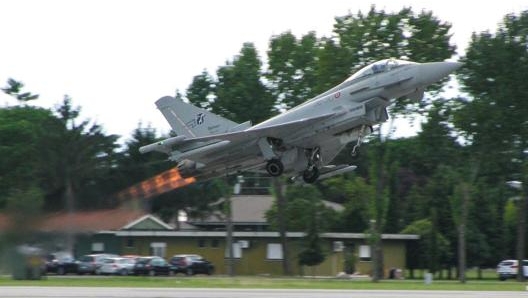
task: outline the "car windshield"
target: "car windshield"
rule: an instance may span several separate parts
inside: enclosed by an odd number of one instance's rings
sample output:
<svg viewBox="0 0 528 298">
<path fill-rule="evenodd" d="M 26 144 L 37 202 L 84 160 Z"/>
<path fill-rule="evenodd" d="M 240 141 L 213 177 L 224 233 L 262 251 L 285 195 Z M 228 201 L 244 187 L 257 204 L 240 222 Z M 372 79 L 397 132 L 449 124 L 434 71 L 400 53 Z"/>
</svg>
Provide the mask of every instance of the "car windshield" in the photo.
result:
<svg viewBox="0 0 528 298">
<path fill-rule="evenodd" d="M 79 261 L 84 262 L 92 262 L 94 258 L 90 256 L 82 256 L 79 260 Z"/>
<path fill-rule="evenodd" d="M 139 263 L 144 264 L 149 262 L 153 259 L 151 258 L 138 258 L 136 261 L 136 263 Z"/>
</svg>

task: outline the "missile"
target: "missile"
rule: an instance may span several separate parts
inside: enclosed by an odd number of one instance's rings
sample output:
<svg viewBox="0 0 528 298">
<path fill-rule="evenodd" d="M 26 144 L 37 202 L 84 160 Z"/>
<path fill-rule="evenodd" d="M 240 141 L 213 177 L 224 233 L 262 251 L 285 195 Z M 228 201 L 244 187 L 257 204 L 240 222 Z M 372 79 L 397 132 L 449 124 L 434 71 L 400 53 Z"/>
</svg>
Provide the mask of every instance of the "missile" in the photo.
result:
<svg viewBox="0 0 528 298">
<path fill-rule="evenodd" d="M 185 140 L 185 136 L 175 136 L 177 137 L 172 137 L 158 142 L 140 147 L 139 150 L 142 154 L 153 151 L 157 151 L 169 154 L 171 150 L 171 147 L 177 144 L 181 143 Z"/>
<path fill-rule="evenodd" d="M 318 180 L 320 180 L 332 177 L 336 175 L 342 174 L 353 171 L 354 170 L 358 167 L 354 165 L 350 165 L 343 168 L 338 168 L 340 169 L 330 171 L 319 176 Z"/>
</svg>

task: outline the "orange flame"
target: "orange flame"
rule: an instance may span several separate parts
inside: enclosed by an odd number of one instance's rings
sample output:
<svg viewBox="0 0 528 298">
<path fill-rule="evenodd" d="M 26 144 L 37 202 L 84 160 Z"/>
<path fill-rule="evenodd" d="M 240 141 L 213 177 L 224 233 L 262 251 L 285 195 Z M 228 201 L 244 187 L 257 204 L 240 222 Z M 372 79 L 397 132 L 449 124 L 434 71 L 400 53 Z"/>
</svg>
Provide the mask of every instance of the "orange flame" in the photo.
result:
<svg viewBox="0 0 528 298">
<path fill-rule="evenodd" d="M 138 198 L 147 199 L 167 192 L 193 183 L 197 180 L 193 177 L 183 178 L 176 167 L 134 185 L 118 193 L 117 196 L 121 202 L 128 199 Z"/>
</svg>

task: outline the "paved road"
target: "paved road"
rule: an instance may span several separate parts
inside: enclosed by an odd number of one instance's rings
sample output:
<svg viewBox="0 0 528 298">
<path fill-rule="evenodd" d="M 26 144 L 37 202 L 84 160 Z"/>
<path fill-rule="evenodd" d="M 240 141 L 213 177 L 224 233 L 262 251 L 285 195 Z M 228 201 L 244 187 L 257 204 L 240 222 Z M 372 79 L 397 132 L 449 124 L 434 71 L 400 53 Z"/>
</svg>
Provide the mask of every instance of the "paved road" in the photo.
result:
<svg viewBox="0 0 528 298">
<path fill-rule="evenodd" d="M 17 297 L 49 298 L 47 297 L 64 298 L 90 298 L 97 297 L 120 298 L 230 298 L 269 298 L 273 297 L 288 298 L 318 298 L 322 297 L 327 298 L 378 298 L 443 298 L 447 297 L 452 298 L 481 298 L 485 297 L 502 298 L 513 298 L 528 297 L 528 292 L 494 292 L 472 291 L 397 291 L 375 290 L 304 290 L 260 289 L 210 289 L 166 288 L 104 288 L 82 287 L 0 287 L 0 297 L 11 298 Z"/>
</svg>

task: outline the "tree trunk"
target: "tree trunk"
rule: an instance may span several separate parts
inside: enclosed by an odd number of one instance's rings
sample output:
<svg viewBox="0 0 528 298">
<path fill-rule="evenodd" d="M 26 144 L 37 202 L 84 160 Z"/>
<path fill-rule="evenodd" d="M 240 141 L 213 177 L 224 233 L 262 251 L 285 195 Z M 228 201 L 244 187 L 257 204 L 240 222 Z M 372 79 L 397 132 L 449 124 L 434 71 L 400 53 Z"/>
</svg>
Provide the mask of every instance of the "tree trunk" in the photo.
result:
<svg viewBox="0 0 528 298">
<path fill-rule="evenodd" d="M 283 254 L 282 265 L 283 275 L 291 275 L 291 269 L 289 264 L 288 251 L 287 228 L 286 216 L 285 215 L 286 199 L 284 195 L 284 190 L 285 186 L 282 182 L 278 177 L 272 177 L 273 184 L 277 198 L 277 211 L 279 231 L 281 242 L 282 256 Z"/>
<path fill-rule="evenodd" d="M 233 240 L 233 230 L 232 215 L 231 196 L 227 195 L 225 199 L 226 209 L 226 218 L 227 216 L 226 225 L 227 235 L 226 244 L 228 251 L 228 275 L 231 276 L 235 276 L 234 263 Z"/>
<path fill-rule="evenodd" d="M 466 282 L 466 234 L 465 236 L 466 230 L 466 225 L 468 209 L 469 195 L 470 197 L 468 186 L 465 182 L 462 186 L 462 207 L 461 214 L 458 237 L 458 245 L 459 265 L 458 263 L 459 271 L 459 280 L 462 284 Z"/>
<path fill-rule="evenodd" d="M 518 205 L 518 211 L 517 244 L 517 252 L 518 268 L 517 281 L 524 282 L 526 279 L 523 273 L 523 261 L 525 257 L 525 243 L 526 223 L 526 219 L 528 204 L 528 195 L 521 195 L 521 199 Z M 528 186 L 524 186 L 525 189 L 528 189 Z"/>
<path fill-rule="evenodd" d="M 75 201 L 75 197 L 72 182 L 68 175 L 65 182 L 66 186 L 65 199 L 68 220 L 68 227 L 66 231 L 66 245 L 65 250 L 73 254 L 74 252 L 74 234 L 75 232 L 72 227 L 73 221 Z"/>
</svg>

